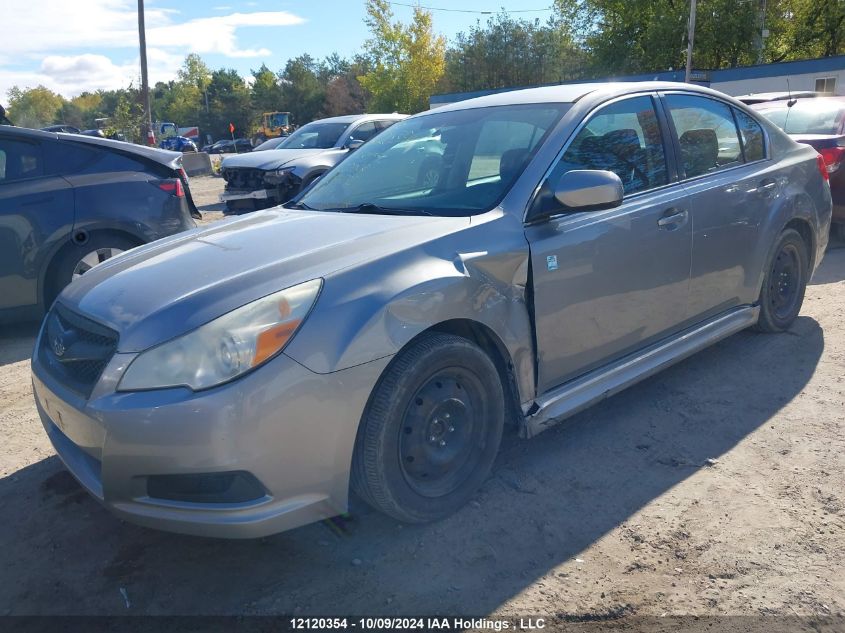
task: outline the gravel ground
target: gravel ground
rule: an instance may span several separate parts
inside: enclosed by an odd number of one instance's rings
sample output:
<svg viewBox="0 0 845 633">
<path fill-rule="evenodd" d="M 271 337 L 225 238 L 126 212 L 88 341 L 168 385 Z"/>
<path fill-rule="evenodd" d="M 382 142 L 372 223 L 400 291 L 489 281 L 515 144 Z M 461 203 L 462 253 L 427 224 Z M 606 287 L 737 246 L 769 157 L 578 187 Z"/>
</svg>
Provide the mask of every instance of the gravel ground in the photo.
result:
<svg viewBox="0 0 845 633">
<path fill-rule="evenodd" d="M 0 506 L 4 520 L 0 526 L 0 614 L 452 614 L 557 615 L 563 619 L 624 622 L 639 616 L 686 615 L 764 615 L 824 617 L 845 612 L 845 248 L 832 247 L 808 290 L 802 314 L 789 332 L 777 336 L 742 332 L 529 441 L 507 437 L 493 474 L 470 505 L 449 519 L 428 526 L 404 526 L 355 502 L 350 516 L 254 541 L 222 541 L 155 532 L 118 521 L 93 501 L 62 468 L 38 423 L 28 376 L 34 326 L 5 327 L 0 337 Z M 219 178 L 194 178 L 190 186 L 208 222 L 220 217 Z"/>
</svg>

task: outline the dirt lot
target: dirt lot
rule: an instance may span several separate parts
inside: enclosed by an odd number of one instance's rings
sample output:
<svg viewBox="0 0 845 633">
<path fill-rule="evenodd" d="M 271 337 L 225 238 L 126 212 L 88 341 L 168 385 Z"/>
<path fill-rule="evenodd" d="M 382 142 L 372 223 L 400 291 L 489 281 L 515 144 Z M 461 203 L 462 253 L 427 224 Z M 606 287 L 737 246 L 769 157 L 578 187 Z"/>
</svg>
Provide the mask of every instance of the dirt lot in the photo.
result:
<svg viewBox="0 0 845 633">
<path fill-rule="evenodd" d="M 845 613 L 845 248 L 832 248 L 808 290 L 803 312 L 790 332 L 774 336 L 740 333 L 530 441 L 507 437 L 493 474 L 470 505 L 448 520 L 429 526 L 403 526 L 356 503 L 350 517 L 255 541 L 235 542 L 170 535 L 121 523 L 89 498 L 60 466 L 37 419 L 28 377 L 34 326 L 5 327 L 0 338 L 0 542 L 0 614 L 369 614 L 436 613 L 536 615 L 553 614 L 589 619 L 673 614 L 828 615 Z M 196 196 L 211 199 L 220 181 L 197 178 L 191 183 Z"/>
</svg>

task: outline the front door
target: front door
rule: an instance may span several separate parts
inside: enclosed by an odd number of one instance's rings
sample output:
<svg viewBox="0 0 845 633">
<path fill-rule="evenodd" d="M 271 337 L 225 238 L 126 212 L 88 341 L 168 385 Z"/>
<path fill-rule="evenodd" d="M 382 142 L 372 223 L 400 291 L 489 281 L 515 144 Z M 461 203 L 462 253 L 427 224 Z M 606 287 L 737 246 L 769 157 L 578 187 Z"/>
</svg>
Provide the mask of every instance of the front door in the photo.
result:
<svg viewBox="0 0 845 633">
<path fill-rule="evenodd" d="M 533 277 L 533 298 L 538 355 L 538 394 L 681 329 L 687 317 L 691 255 L 691 228 L 688 197 L 682 185 L 670 183 L 664 130 L 657 117 L 653 95 L 624 98 L 596 110 L 577 134 L 549 175 L 534 205 L 555 205 L 552 184 L 566 171 L 573 169 L 602 169 L 615 172 L 623 182 L 625 196 L 621 206 L 608 210 L 554 215 L 549 221 L 525 227 L 530 248 Z"/>
</svg>

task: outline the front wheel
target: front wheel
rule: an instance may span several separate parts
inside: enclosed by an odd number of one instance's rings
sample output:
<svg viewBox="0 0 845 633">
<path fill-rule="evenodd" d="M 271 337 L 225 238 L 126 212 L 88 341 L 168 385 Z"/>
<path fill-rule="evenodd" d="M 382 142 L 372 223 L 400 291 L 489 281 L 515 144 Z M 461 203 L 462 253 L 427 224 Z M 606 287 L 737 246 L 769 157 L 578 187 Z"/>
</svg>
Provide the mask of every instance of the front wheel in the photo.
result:
<svg viewBox="0 0 845 633">
<path fill-rule="evenodd" d="M 776 244 L 767 268 L 759 300 L 760 312 L 757 329 L 766 332 L 782 332 L 789 328 L 798 315 L 802 305 L 809 274 L 809 258 L 807 246 L 801 235 L 795 229 L 787 229 L 781 235 Z"/>
<path fill-rule="evenodd" d="M 375 389 L 362 419 L 357 438 L 352 467 L 352 489 L 373 507 L 403 522 L 420 523 L 444 518 L 466 504 L 489 474 L 500 444 L 504 422 L 504 391 L 497 369 L 487 354 L 470 341 L 453 335 L 433 333 L 425 335 L 394 359 Z"/>
</svg>

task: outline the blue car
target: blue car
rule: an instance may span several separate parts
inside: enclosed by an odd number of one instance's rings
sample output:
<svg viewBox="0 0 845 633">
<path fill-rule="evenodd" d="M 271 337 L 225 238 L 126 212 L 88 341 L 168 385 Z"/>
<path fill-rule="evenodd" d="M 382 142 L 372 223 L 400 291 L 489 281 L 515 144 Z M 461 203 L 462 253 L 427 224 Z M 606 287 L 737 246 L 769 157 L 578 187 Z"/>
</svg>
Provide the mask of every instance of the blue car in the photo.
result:
<svg viewBox="0 0 845 633">
<path fill-rule="evenodd" d="M 184 152 L 197 152 L 197 145 L 189 138 L 182 136 L 173 136 L 161 140 L 160 145 L 159 143 L 160 148 L 173 151 Z"/>
</svg>

